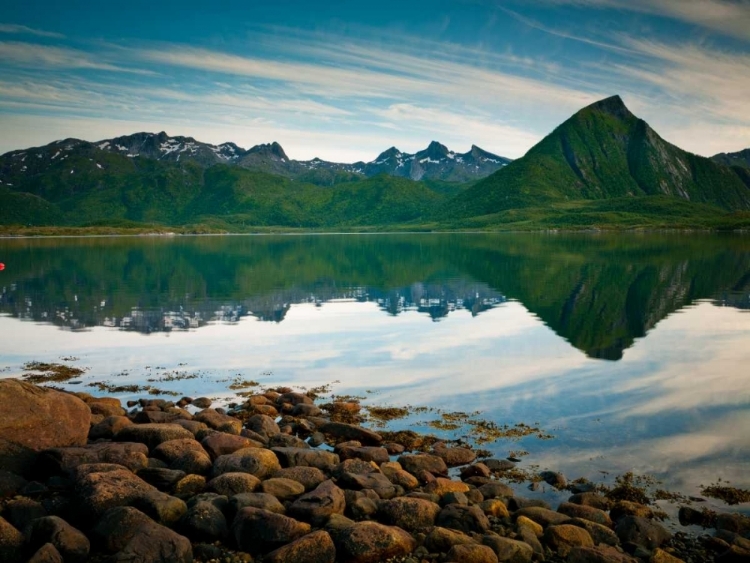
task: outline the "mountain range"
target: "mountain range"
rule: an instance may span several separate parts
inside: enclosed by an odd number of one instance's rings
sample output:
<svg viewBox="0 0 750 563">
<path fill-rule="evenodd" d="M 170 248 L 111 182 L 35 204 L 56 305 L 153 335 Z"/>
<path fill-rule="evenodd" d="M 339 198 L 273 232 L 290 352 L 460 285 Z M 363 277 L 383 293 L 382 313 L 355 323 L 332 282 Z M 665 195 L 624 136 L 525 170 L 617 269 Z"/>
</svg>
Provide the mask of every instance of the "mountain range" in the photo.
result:
<svg viewBox="0 0 750 563">
<path fill-rule="evenodd" d="M 0 225 L 130 226 L 142 228 L 160 226 L 242 231 L 263 228 L 363 228 L 450 229 L 640 227 L 747 228 L 750 224 L 750 150 L 707 158 L 691 154 L 662 139 L 646 122 L 631 113 L 618 95 L 584 107 L 514 162 L 475 147 L 461 155 L 436 142 L 412 155 L 391 147 L 369 163 L 340 164 L 321 160 L 297 161 L 289 158 L 278 143 L 258 145 L 246 150 L 230 142 L 212 146 L 189 137 L 171 137 L 164 133 L 141 133 L 93 143 L 71 139 L 0 156 Z"/>
</svg>

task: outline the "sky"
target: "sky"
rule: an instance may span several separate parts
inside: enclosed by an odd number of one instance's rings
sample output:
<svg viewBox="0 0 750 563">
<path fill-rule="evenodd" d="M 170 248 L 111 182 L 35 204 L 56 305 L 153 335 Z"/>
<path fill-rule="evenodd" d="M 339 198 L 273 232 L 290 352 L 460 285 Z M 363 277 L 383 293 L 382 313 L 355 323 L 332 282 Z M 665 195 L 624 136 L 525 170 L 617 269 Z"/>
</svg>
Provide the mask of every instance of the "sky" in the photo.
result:
<svg viewBox="0 0 750 563">
<path fill-rule="evenodd" d="M 390 146 L 414 153 L 435 139 L 462 153 L 474 144 L 502 156 L 518 158 L 579 108 L 617 93 L 634 113 L 649 122 L 667 141 L 704 156 L 750 148 L 750 0 L 381 0 L 377 2 L 288 0 L 262 1 L 130 0 L 126 2 L 25 0 L 0 4 L 0 153 L 72 137 L 92 141 L 143 131 L 190 136 L 207 143 L 234 142 L 244 148 L 277 140 L 293 159 L 322 158 L 339 162 L 370 161 Z"/>
</svg>

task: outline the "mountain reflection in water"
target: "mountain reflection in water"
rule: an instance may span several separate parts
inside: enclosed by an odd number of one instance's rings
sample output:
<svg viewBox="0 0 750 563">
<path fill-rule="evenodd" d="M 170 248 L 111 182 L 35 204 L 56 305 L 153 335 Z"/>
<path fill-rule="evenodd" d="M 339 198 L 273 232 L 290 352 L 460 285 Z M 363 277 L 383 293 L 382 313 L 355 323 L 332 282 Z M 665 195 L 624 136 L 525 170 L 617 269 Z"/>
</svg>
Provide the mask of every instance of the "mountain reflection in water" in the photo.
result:
<svg viewBox="0 0 750 563">
<path fill-rule="evenodd" d="M 248 315 L 265 321 L 282 322 L 293 304 L 312 303 L 321 306 L 340 299 L 374 303 L 389 315 L 415 310 L 434 320 L 444 319 L 456 310 L 469 310 L 474 316 L 510 300 L 519 301 L 558 335 L 593 358 L 620 360 L 624 351 L 668 315 L 700 299 L 710 299 L 717 305 L 750 309 L 750 239 L 741 236 L 645 234 L 609 235 L 556 235 L 427 234 L 421 235 L 370 235 L 92 238 L 0 240 L 0 251 L 7 268 L 0 276 L 0 311 L 23 320 L 52 323 L 76 331 L 99 325 L 144 332 L 197 329 L 211 322 L 235 323 Z"/>
</svg>

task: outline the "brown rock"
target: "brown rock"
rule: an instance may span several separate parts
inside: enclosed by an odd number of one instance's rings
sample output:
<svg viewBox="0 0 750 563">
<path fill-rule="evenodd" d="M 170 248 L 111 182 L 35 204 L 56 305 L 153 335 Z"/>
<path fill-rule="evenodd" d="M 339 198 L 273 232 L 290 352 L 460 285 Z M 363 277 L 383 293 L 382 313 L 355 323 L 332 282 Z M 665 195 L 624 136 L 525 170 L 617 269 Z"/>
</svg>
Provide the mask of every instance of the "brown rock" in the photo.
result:
<svg viewBox="0 0 750 563">
<path fill-rule="evenodd" d="M 460 481 L 455 481 L 445 478 L 438 478 L 427 484 L 424 488 L 425 492 L 442 496 L 448 493 L 455 492 L 459 492 L 463 493 L 468 492 L 470 488 L 467 484 Z"/>
<path fill-rule="evenodd" d="M 517 510 L 513 515 L 513 518 L 516 519 L 520 516 L 524 516 L 546 528 L 548 526 L 565 524 L 570 518 L 563 514 L 539 507 L 528 507 Z"/>
<path fill-rule="evenodd" d="M 129 505 L 136 499 L 156 489 L 129 471 L 116 465 L 111 470 L 97 471 L 98 466 L 79 466 L 75 487 L 76 495 L 80 505 L 81 511 L 97 518 L 113 507 Z M 86 473 L 87 468 L 95 469 L 91 473 Z"/>
<path fill-rule="evenodd" d="M 419 478 L 419 473 L 425 471 L 435 475 L 447 475 L 448 469 L 444 461 L 440 457 L 428 454 L 420 454 L 414 455 L 404 455 L 399 457 L 398 461 L 405 470 Z"/>
<path fill-rule="evenodd" d="M 613 524 L 611 519 L 607 513 L 602 510 L 589 506 L 571 503 L 562 503 L 558 508 L 558 512 L 572 518 L 579 518 L 597 523 L 611 528 Z"/>
<path fill-rule="evenodd" d="M 379 446 L 382 442 L 382 436 L 368 429 L 353 425 L 340 422 L 329 422 L 319 427 L 319 431 L 327 435 L 333 436 L 338 439 L 351 440 L 356 440 L 365 445 L 370 445 Z"/>
<path fill-rule="evenodd" d="M 207 408 L 194 415 L 193 420 L 205 423 L 208 427 L 218 431 L 236 435 L 239 435 L 242 429 L 242 422 L 234 417 L 222 414 L 211 408 Z"/>
<path fill-rule="evenodd" d="M 80 465 L 98 463 L 108 463 L 120 465 L 134 472 L 147 467 L 148 463 L 148 448 L 142 443 L 119 443 L 105 442 L 85 446 L 61 448 L 54 448 L 46 450 L 40 454 L 40 463 L 50 474 L 70 473 Z"/>
<path fill-rule="evenodd" d="M 212 467 L 211 459 L 201 444 L 192 438 L 183 438 L 185 439 L 170 440 L 159 444 L 152 452 L 153 456 L 166 462 L 171 469 L 181 470 L 188 474 L 204 475 L 208 473 Z"/>
<path fill-rule="evenodd" d="M 380 502 L 378 506 L 378 519 L 386 524 L 393 525 L 408 531 L 414 531 L 423 528 L 433 526 L 438 515 L 441 509 L 438 504 L 425 500 L 414 498 L 400 497 Z"/>
<path fill-rule="evenodd" d="M 566 524 L 549 526 L 545 531 L 543 538 L 545 544 L 553 551 L 564 557 L 568 555 L 573 547 L 593 547 L 594 543 L 587 531 L 579 527 Z"/>
<path fill-rule="evenodd" d="M 608 499 L 597 493 L 591 492 L 585 492 L 572 495 L 569 499 L 568 502 L 581 505 L 593 507 L 602 510 L 609 510 L 613 503 Z"/>
<path fill-rule="evenodd" d="M 586 530 L 592 538 L 595 544 L 596 545 L 603 544 L 613 546 L 619 545 L 619 539 L 613 530 L 606 526 L 587 520 L 576 518 L 572 518 L 567 524 L 578 526 Z"/>
<path fill-rule="evenodd" d="M 209 481 L 206 486 L 206 490 L 215 492 L 220 495 L 224 495 L 230 497 L 238 494 L 254 492 L 259 487 L 261 483 L 259 479 L 250 473 L 238 472 L 228 472 L 220 475 Z"/>
<path fill-rule="evenodd" d="M 281 514 L 285 513 L 285 508 L 277 498 L 265 493 L 243 493 L 232 496 L 229 502 L 231 514 L 236 514 L 242 508 L 247 507 L 251 507 Z"/>
<path fill-rule="evenodd" d="M 656 548 L 652 553 L 649 563 L 685 563 L 682 559 L 678 558 L 659 548 Z"/>
<path fill-rule="evenodd" d="M 40 387 L 12 379 L 0 379 L 0 464 L 0 470 L 10 471 L 22 475 L 32 470 L 39 452 L 48 448 L 82 446 L 86 444 L 90 426 L 91 412 L 85 403 L 72 395 Z"/>
<path fill-rule="evenodd" d="M 462 545 L 456 545 L 451 548 L 447 555 L 448 561 L 458 561 L 464 563 L 498 563 L 498 558 L 493 550 L 489 546 L 474 544 L 466 544 Z"/>
<path fill-rule="evenodd" d="M 386 463 L 381 465 L 381 470 L 391 482 L 392 484 L 403 487 L 406 490 L 411 490 L 416 489 L 419 485 L 418 479 L 410 473 L 401 468 L 400 464 L 396 462 Z"/>
<path fill-rule="evenodd" d="M 264 558 L 264 562 L 269 563 L 334 563 L 336 558 L 336 552 L 335 547 L 330 535 L 325 531 L 321 530 L 306 535 L 299 539 L 270 553 Z"/>
<path fill-rule="evenodd" d="M 289 514 L 301 519 L 312 522 L 315 526 L 320 526 L 333 514 L 343 514 L 346 506 L 344 492 L 329 479 L 321 484 L 312 491 L 303 495 L 293 502 L 289 507 Z"/>
<path fill-rule="evenodd" d="M 241 449 L 255 447 L 263 447 L 263 444 L 241 436 L 221 432 L 210 435 L 201 441 L 203 448 L 210 456 L 213 461 L 219 456 L 233 453 Z"/>
<path fill-rule="evenodd" d="M 631 543 L 652 550 L 660 546 L 671 538 L 671 533 L 666 530 L 663 526 L 645 518 L 634 516 L 626 516 L 618 520 L 615 531 L 620 540 L 624 544 Z"/>
<path fill-rule="evenodd" d="M 245 423 L 245 426 L 252 431 L 264 436 L 267 437 L 280 433 L 280 429 L 274 420 L 274 419 L 269 416 L 261 414 L 256 414 L 248 419 Z"/>
<path fill-rule="evenodd" d="M 379 447 L 345 447 L 337 449 L 337 451 L 341 460 L 354 459 L 354 458 L 373 462 L 378 464 L 387 463 L 390 459 L 388 452 L 385 448 Z"/>
<path fill-rule="evenodd" d="M 615 522 L 626 516 L 634 516 L 642 518 L 653 519 L 654 515 L 653 511 L 647 506 L 637 503 L 622 500 L 617 502 L 616 502 L 610 511 L 610 517 Z"/>
<path fill-rule="evenodd" d="M 496 555 L 499 562 L 504 563 L 531 563 L 534 551 L 531 546 L 525 542 L 492 534 L 483 536 L 482 541 L 483 545 L 490 547 Z"/>
<path fill-rule="evenodd" d="M 21 557 L 21 553 L 25 542 L 24 536 L 13 526 L 9 522 L 0 516 L 0 561 L 6 561 L 11 562 L 20 561 Z"/>
<path fill-rule="evenodd" d="M 480 486 L 479 489 L 485 499 L 513 497 L 513 490 L 507 485 L 493 481 Z"/>
<path fill-rule="evenodd" d="M 205 490 L 206 484 L 206 480 L 203 476 L 195 474 L 190 474 L 185 477 L 176 483 L 173 490 L 174 495 L 180 498 L 188 498 L 201 493 Z"/>
<path fill-rule="evenodd" d="M 280 469 L 281 469 L 277 456 L 270 450 L 259 448 L 246 448 L 227 455 L 220 456 L 214 461 L 213 470 L 213 474 L 218 475 L 229 472 L 240 472 L 249 473 L 261 479 L 265 479 Z"/>
<path fill-rule="evenodd" d="M 465 533 L 442 527 L 436 526 L 427 535 L 424 542 L 425 547 L 431 552 L 436 553 L 444 553 L 450 550 L 455 545 L 470 544 L 477 543 L 474 539 Z"/>
<path fill-rule="evenodd" d="M 40 547 L 36 552 L 29 560 L 28 563 L 64 563 L 62 557 L 52 543 L 47 543 Z"/>
<path fill-rule="evenodd" d="M 407 533 L 400 528 L 386 526 L 373 522 L 359 522 L 340 531 L 335 540 L 338 558 L 344 563 L 378 563 L 393 557 L 403 556 L 412 552 L 416 546 L 416 541 Z"/>
<path fill-rule="evenodd" d="M 510 516 L 509 512 L 504 502 L 499 499 L 487 499 L 478 504 L 479 506 L 486 515 L 498 518 L 509 518 Z"/>
<path fill-rule="evenodd" d="M 570 551 L 566 560 L 569 563 L 639 563 L 639 560 L 633 558 L 609 546 L 598 546 L 596 547 L 573 547 Z"/>
<path fill-rule="evenodd" d="M 436 446 L 434 449 L 434 454 L 442 458 L 448 467 L 454 467 L 471 463 L 476 460 L 476 453 L 468 448 L 456 447 L 445 447 L 445 445 Z"/>
<path fill-rule="evenodd" d="M 131 420 L 125 416 L 110 416 L 105 418 L 100 422 L 92 426 L 89 432 L 89 440 L 106 439 L 112 439 L 116 433 L 124 427 L 129 426 L 133 424 Z"/>
<path fill-rule="evenodd" d="M 489 478 L 491 475 L 491 471 L 486 464 L 480 462 L 469 466 L 462 469 L 460 474 L 462 481 L 472 477 L 478 477 Z"/>
<path fill-rule="evenodd" d="M 26 532 L 29 539 L 29 546 L 32 550 L 36 550 L 48 543 L 52 544 L 67 563 L 83 563 L 87 559 L 90 549 L 90 543 L 84 534 L 57 516 L 47 516 L 32 521 Z"/>
<path fill-rule="evenodd" d="M 177 439 L 193 439 L 194 437 L 192 433 L 181 426 L 174 424 L 137 424 L 122 428 L 114 437 L 115 440 L 121 442 L 136 442 L 146 444 L 149 450 L 153 450 L 159 445 L 164 442 Z"/>
<path fill-rule="evenodd" d="M 239 510 L 235 517 L 232 529 L 232 533 L 240 550 L 255 554 L 265 553 L 296 540 L 310 532 L 310 525 L 276 513 L 251 507 L 246 507 Z"/>
<path fill-rule="evenodd" d="M 261 482 L 261 491 L 274 496 L 282 501 L 291 500 L 305 493 L 305 487 L 300 483 L 291 479 L 281 478 L 271 478 Z"/>
<path fill-rule="evenodd" d="M 327 479 L 326 475 L 319 469 L 315 467 L 296 466 L 284 468 L 274 473 L 272 477 L 290 479 L 299 482 L 304 486 L 306 491 L 311 491 Z"/>
<path fill-rule="evenodd" d="M 189 540 L 166 527 L 151 521 L 140 526 L 132 536 L 128 536 L 128 540 L 123 549 L 109 559 L 113 563 L 149 563 L 158 562 L 163 563 L 193 563 L 192 547 Z"/>
<path fill-rule="evenodd" d="M 282 466 L 287 467 L 305 466 L 310 467 L 315 467 L 323 471 L 331 471 L 339 462 L 339 455 L 327 451 L 299 448 L 280 447 L 272 450 L 276 455 Z"/>
<path fill-rule="evenodd" d="M 184 516 L 187 511 L 186 503 L 180 499 L 157 490 L 144 493 L 133 499 L 130 504 L 135 508 L 141 511 L 156 522 L 163 525 L 172 526 Z"/>
<path fill-rule="evenodd" d="M 527 529 L 531 532 L 537 537 L 543 537 L 544 529 L 541 525 L 534 521 L 522 515 L 521 515 L 516 518 L 516 526 L 519 530 L 523 528 Z"/>
<path fill-rule="evenodd" d="M 454 504 L 450 504 L 442 509 L 437 518 L 436 524 L 441 527 L 449 528 L 461 531 L 467 533 L 471 532 L 484 533 L 490 528 L 490 523 L 486 516 L 479 507 Z"/>
</svg>

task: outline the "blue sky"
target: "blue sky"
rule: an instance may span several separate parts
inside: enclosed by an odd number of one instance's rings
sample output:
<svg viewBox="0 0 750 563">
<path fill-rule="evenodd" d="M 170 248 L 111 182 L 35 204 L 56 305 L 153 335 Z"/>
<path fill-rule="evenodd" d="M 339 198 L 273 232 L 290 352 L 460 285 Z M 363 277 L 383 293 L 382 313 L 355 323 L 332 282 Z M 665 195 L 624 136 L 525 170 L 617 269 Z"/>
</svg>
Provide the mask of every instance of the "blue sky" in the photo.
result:
<svg viewBox="0 0 750 563">
<path fill-rule="evenodd" d="M 667 140 L 703 156 L 750 147 L 750 0 L 381 0 L 377 2 L 292 0 L 228 2 L 136 0 L 125 2 L 27 0 L 0 5 L 0 153 L 69 137 L 96 140 L 140 130 L 190 136 L 210 143 L 233 141 L 243 147 L 278 140 L 293 159 L 319 157 L 339 161 L 370 160 L 392 144 L 406 151 L 417 151 L 435 139 L 460 152 L 474 145 L 515 159 L 580 107 L 617 92 L 634 113 L 650 122 Z"/>
</svg>

